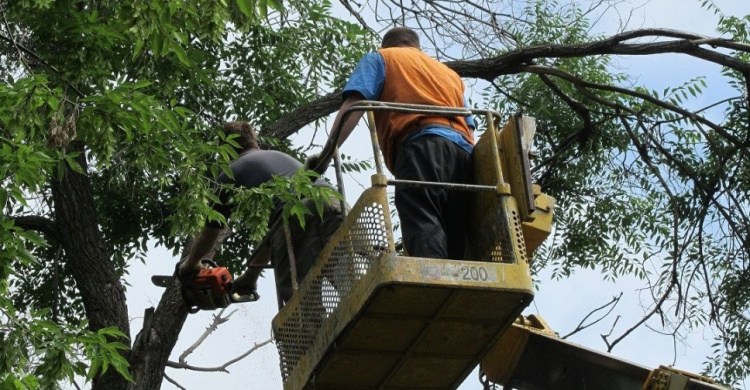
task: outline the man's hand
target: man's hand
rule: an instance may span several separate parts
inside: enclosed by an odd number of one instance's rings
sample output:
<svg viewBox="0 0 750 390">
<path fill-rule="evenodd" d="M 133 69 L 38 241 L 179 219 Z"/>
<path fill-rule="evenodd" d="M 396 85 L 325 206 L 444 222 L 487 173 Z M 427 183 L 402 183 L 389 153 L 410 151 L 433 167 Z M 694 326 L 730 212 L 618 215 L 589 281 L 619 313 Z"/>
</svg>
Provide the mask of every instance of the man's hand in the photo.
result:
<svg viewBox="0 0 750 390">
<path fill-rule="evenodd" d="M 177 264 L 177 274 L 178 278 L 183 286 L 185 285 L 196 276 L 201 269 L 210 268 L 210 263 L 203 260 L 200 261 L 196 264 L 189 264 L 188 259 L 184 259 Z"/>
<path fill-rule="evenodd" d="M 259 274 L 248 270 L 241 275 L 235 279 L 232 285 L 232 292 L 239 295 L 248 296 L 254 294 L 257 296 L 257 285 Z"/>
<path fill-rule="evenodd" d="M 254 295 L 258 299 L 257 286 L 258 280 L 262 271 L 270 262 L 270 246 L 262 243 L 256 250 L 248 263 L 247 268 L 240 276 L 234 279 L 232 289 L 233 293 L 246 296 Z"/>
</svg>

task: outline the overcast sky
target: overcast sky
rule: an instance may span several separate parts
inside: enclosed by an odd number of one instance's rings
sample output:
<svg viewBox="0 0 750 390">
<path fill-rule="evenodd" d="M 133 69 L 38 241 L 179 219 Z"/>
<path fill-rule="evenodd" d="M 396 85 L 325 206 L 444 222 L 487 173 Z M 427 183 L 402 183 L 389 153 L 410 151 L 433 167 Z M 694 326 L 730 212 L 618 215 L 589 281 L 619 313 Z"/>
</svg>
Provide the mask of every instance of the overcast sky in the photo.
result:
<svg viewBox="0 0 750 390">
<path fill-rule="evenodd" d="M 631 325 L 643 311 L 634 288 L 641 285 L 631 280 L 618 280 L 617 286 L 602 281 L 598 273 L 579 271 L 573 277 L 560 281 L 549 281 L 546 275 L 539 275 L 541 282 L 534 301 L 525 314 L 539 313 L 553 329 L 563 334 L 573 329 L 584 315 L 622 291 L 625 295 L 617 313 L 629 316 L 617 327 L 620 332 Z M 271 321 L 276 312 L 275 292 L 271 276 L 260 282 L 261 301 L 250 304 L 233 305 L 227 312 L 236 310 L 229 322 L 222 325 L 186 360 L 192 365 L 208 367 L 218 366 L 250 349 L 255 344 L 271 337 Z M 270 344 L 229 368 L 230 373 L 213 373 L 166 369 L 168 375 L 190 390 L 223 389 L 282 389 L 276 345 Z M 713 336 L 709 331 L 690 334 L 684 344 L 673 345 L 670 339 L 642 328 L 613 350 L 615 355 L 650 367 L 674 363 L 677 367 L 699 373 L 704 358 L 710 351 Z M 700 75 L 709 75 L 707 93 L 726 90 L 715 66 L 689 60 L 685 56 L 670 55 L 648 58 L 621 58 L 616 61 L 639 78 L 640 83 L 658 89 L 683 82 Z M 679 29 L 715 36 L 716 18 L 700 8 L 700 0 L 653 0 L 636 11 L 631 27 L 657 27 Z M 149 279 L 152 274 L 172 274 L 177 259 L 162 248 L 151 249 L 145 266 L 135 261 L 130 268 L 128 298 L 133 336 L 141 329 L 141 319 L 144 309 L 157 304 L 163 290 L 150 285 Z M 202 312 L 189 316 L 170 360 L 174 360 L 201 335 L 215 313 Z M 599 334 L 608 332 L 611 321 L 570 338 L 569 340 L 601 351 L 604 347 Z M 726 14 L 743 15 L 750 14 L 750 0 L 723 0 L 715 2 Z M 342 153 L 366 158 L 372 154 L 369 146 L 360 147 L 350 140 L 342 149 Z M 459 389 L 464 390 L 480 390 L 481 386 L 473 373 Z M 349 204 L 353 204 L 358 193 L 356 183 L 350 181 L 346 187 Z M 614 16 L 602 20 L 602 31 L 612 31 L 620 20 Z M 309 145 L 312 132 L 303 131 L 295 140 L 295 145 Z M 367 138 L 366 131 L 359 127 L 351 137 Z M 178 388 L 165 381 L 162 389 Z M 644 2 L 629 2 L 634 7 Z M 370 179 L 363 179 L 361 183 L 368 184 Z"/>
</svg>

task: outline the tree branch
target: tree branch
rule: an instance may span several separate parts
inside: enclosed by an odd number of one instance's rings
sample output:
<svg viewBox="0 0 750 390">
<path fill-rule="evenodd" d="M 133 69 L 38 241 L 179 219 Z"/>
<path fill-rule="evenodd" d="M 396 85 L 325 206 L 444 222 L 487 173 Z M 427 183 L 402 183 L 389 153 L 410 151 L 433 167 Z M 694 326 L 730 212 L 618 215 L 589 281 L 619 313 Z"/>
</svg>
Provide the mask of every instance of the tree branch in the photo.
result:
<svg viewBox="0 0 750 390">
<path fill-rule="evenodd" d="M 375 34 L 377 33 L 371 28 L 369 26 L 362 16 L 361 17 L 360 12 L 355 11 L 348 0 L 340 0 L 340 2 L 349 12 L 353 17 L 357 19 L 357 20 L 363 28 Z"/>
<path fill-rule="evenodd" d="M 562 70 L 551 67 L 537 65 L 525 66 L 538 58 L 563 58 L 610 54 L 627 55 L 645 55 L 671 53 L 684 53 L 737 70 L 745 74 L 750 74 L 750 63 L 739 61 L 730 56 L 700 48 L 699 45 L 709 44 L 714 46 L 750 52 L 750 45 L 735 42 L 720 38 L 713 38 L 679 31 L 664 29 L 642 29 L 619 34 L 601 41 L 572 45 L 550 45 L 530 47 L 514 50 L 492 58 L 473 60 L 450 61 L 444 63 L 462 77 L 482 79 L 492 82 L 498 76 L 523 72 L 553 75 L 567 80 L 579 86 L 621 93 L 636 97 L 677 113 L 708 126 L 733 143 L 740 145 L 745 144 L 726 132 L 719 126 L 698 115 L 645 94 L 619 87 L 586 82 Z M 334 112 L 341 106 L 341 90 L 337 90 L 299 107 L 273 124 L 262 129 L 261 133 L 267 137 L 286 138 L 310 123 Z M 646 44 L 624 44 L 620 42 L 648 36 L 674 38 L 680 38 L 683 40 Z M 614 103 L 608 102 L 609 106 L 615 107 Z"/>
<path fill-rule="evenodd" d="M 178 362 L 168 361 L 166 365 L 172 368 L 184 369 L 203 372 L 224 372 L 229 373 L 227 368 L 231 365 L 245 358 L 260 348 L 271 343 L 274 338 L 270 338 L 260 343 L 255 343 L 249 350 L 219 366 L 211 367 L 202 367 L 190 365 L 186 362 Z"/>
<path fill-rule="evenodd" d="M 220 325 L 228 321 L 231 316 L 237 311 L 235 309 L 225 317 L 223 315 L 226 309 L 224 308 L 219 311 L 219 314 L 214 314 L 212 323 L 208 326 L 202 335 L 188 348 L 178 357 L 179 364 L 185 364 L 185 359 L 201 345 L 211 333 L 213 333 L 218 327 Z"/>
<path fill-rule="evenodd" d="M 31 230 L 40 232 L 60 242 L 60 236 L 56 222 L 48 218 L 40 216 L 21 216 L 13 217 L 9 217 L 14 220 L 14 224 L 26 230 Z"/>
<path fill-rule="evenodd" d="M 611 301 L 593 310 L 586 315 L 579 323 L 574 330 L 565 335 L 560 337 L 562 339 L 566 339 L 571 336 L 599 322 L 608 316 L 616 306 L 619 302 L 623 294 L 622 292 L 617 296 L 613 297 Z M 588 324 L 584 325 L 584 322 L 591 316 L 598 311 L 602 310 L 609 306 L 609 310 L 605 313 L 599 318 Z"/>
<path fill-rule="evenodd" d="M 12 44 L 16 48 L 21 51 L 31 56 L 36 60 L 55 73 L 61 76 L 62 72 L 45 60 L 38 55 L 30 49 L 19 43 L 15 42 L 15 40 L 10 37 L 0 34 L 0 39 L 4 40 Z M 65 83 L 78 94 L 79 97 L 86 97 L 83 93 L 71 83 L 65 79 Z M 22 63 L 24 61 L 21 59 Z"/>
<path fill-rule="evenodd" d="M 750 45 L 735 42 L 721 38 L 714 38 L 666 29 L 642 29 L 619 34 L 603 40 L 595 42 L 567 45 L 552 45 L 536 46 L 517 49 L 492 58 L 476 60 L 453 61 L 446 64 L 462 76 L 483 79 L 489 81 L 502 75 L 516 73 L 515 67 L 530 63 L 533 59 L 544 58 L 563 58 L 600 55 L 635 55 L 640 56 L 647 55 L 673 53 L 682 53 L 724 66 L 745 73 L 750 73 L 750 63 L 744 62 L 727 55 L 701 48 L 700 44 L 737 50 L 750 53 Z M 638 38 L 646 36 L 673 38 L 681 38 L 681 40 L 640 44 L 627 44 L 622 41 Z"/>
<path fill-rule="evenodd" d="M 656 167 L 652 164 L 645 147 L 638 139 L 630 124 L 626 121 L 622 119 L 622 123 L 629 135 L 642 159 L 648 166 L 652 172 L 656 177 L 669 197 L 674 209 L 673 218 L 673 233 L 672 242 L 674 246 L 673 251 L 673 264 L 670 281 L 666 289 L 656 303 L 652 310 L 643 317 L 612 342 L 608 340 L 609 335 L 602 335 L 609 352 L 621 341 L 643 324 L 655 314 L 661 313 L 663 304 L 670 295 L 675 286 L 679 284 L 677 279 L 676 268 L 680 254 L 678 238 L 679 216 L 679 212 L 676 199 L 673 195 L 666 182 Z"/>
<path fill-rule="evenodd" d="M 701 116 L 675 105 L 668 103 L 644 93 L 639 92 L 620 87 L 589 82 L 581 79 L 569 73 L 562 70 L 546 66 L 536 65 L 518 67 L 518 70 L 538 74 L 548 74 L 556 76 L 566 80 L 574 84 L 583 93 L 588 97 L 597 102 L 611 107 L 620 109 L 631 113 L 636 114 L 633 110 L 618 103 L 612 102 L 597 96 L 586 90 L 586 88 L 591 88 L 615 92 L 639 98 L 662 108 L 675 112 L 693 121 L 706 125 L 736 146 L 744 146 L 744 142 L 731 135 L 722 127 L 712 122 Z"/>
<path fill-rule="evenodd" d="M 310 123 L 337 111 L 340 107 L 342 102 L 341 94 L 342 90 L 337 90 L 333 92 L 321 97 L 302 106 L 289 113 L 274 123 L 262 129 L 259 133 L 264 136 L 273 137 L 281 139 L 289 137 Z"/>
<path fill-rule="evenodd" d="M 181 390 L 187 390 L 186 388 L 180 385 L 180 384 L 170 377 L 167 375 L 165 374 L 163 375 L 166 380 L 171 383 L 177 387 Z"/>
</svg>

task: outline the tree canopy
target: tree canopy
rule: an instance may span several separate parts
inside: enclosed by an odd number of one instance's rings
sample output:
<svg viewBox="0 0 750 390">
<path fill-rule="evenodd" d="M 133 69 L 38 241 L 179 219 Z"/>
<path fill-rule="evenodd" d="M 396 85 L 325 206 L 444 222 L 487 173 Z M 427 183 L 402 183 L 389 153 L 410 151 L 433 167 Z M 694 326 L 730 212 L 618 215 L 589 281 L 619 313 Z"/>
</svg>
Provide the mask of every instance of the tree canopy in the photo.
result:
<svg viewBox="0 0 750 390">
<path fill-rule="evenodd" d="M 207 217 L 215 217 L 207 205 L 217 177 L 234 155 L 222 140 L 219 123 L 232 119 L 249 120 L 258 130 L 264 144 L 304 158 L 304 150 L 292 148 L 289 138 L 306 126 L 317 126 L 340 105 L 339 90 L 362 54 L 377 48 L 381 31 L 396 24 L 418 29 L 424 49 L 458 72 L 474 89 L 473 105 L 509 114 L 520 111 L 537 119 L 533 176 L 556 201 L 555 232 L 533 260 L 534 271 L 548 270 L 563 278 L 580 269 L 598 269 L 607 280 L 635 275 L 649 292 L 643 317 L 630 319 L 631 327 L 604 340 L 611 350 L 634 329 L 657 320 L 661 332 L 674 334 L 705 325 L 717 330 L 715 354 L 706 358 L 705 372 L 735 387 L 750 374 L 750 199 L 750 117 L 748 113 L 750 81 L 750 15 L 726 15 L 710 0 L 701 1 L 705 11 L 719 16 L 715 37 L 675 30 L 629 28 L 626 14 L 618 31 L 605 35 L 596 32 L 596 20 L 619 10 L 620 2 L 603 0 L 582 4 L 570 1 L 434 1 L 224 0 L 189 2 L 173 0 L 0 0 L 0 262 L 0 388 L 52 388 L 78 377 L 89 377 L 94 389 L 159 388 L 169 356 L 187 315 L 176 289 L 168 289 L 142 329 L 130 329 L 123 279 L 133 261 L 146 261 L 147 242 L 155 242 L 179 254 Z M 702 76 L 662 89 L 642 84 L 617 62 L 623 56 L 654 56 L 664 54 L 688 56 L 721 68 L 729 92 L 716 96 Z M 243 207 L 248 234 L 231 236 L 220 255 L 226 262 L 248 253 L 264 232 L 256 227 L 268 216 L 259 208 Z"/>
</svg>

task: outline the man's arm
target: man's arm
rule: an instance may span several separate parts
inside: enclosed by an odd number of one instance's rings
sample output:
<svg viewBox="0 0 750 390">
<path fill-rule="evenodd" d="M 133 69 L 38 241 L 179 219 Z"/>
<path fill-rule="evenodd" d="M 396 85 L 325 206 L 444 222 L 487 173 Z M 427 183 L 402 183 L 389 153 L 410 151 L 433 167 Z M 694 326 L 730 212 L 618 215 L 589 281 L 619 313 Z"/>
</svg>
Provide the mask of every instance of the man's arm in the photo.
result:
<svg viewBox="0 0 750 390">
<path fill-rule="evenodd" d="M 265 245 L 250 261 L 246 270 L 243 274 L 236 278 L 234 283 L 236 291 L 243 293 L 247 290 L 253 291 L 257 291 L 257 282 L 261 273 L 265 267 L 265 266 L 269 264 L 271 259 L 270 254 L 270 245 Z"/>
<path fill-rule="evenodd" d="M 363 115 L 365 111 L 353 111 L 349 116 L 343 126 L 338 141 L 337 146 L 341 146 L 349 136 Z M 349 108 L 356 103 L 365 99 L 359 92 L 352 92 L 349 96 L 343 103 L 339 110 L 332 126 L 332 132 L 336 130 L 341 123 L 344 113 Z"/>
<path fill-rule="evenodd" d="M 372 52 L 367 54 L 362 58 L 353 72 L 343 90 L 344 102 L 340 108 L 332 126 L 332 130 L 336 130 L 342 119 L 344 112 L 354 104 L 362 100 L 376 100 L 379 98 L 383 88 L 385 77 L 385 64 L 382 55 L 378 52 Z M 364 112 L 362 111 L 356 111 L 351 113 L 345 124 L 343 124 L 342 131 L 338 140 L 337 146 L 341 146 L 348 137 L 356 126 Z"/>
<path fill-rule="evenodd" d="M 325 150 L 333 143 L 333 133 L 341 123 L 345 111 L 354 104 L 360 101 L 365 100 L 361 93 L 357 92 L 351 92 L 345 100 L 339 110 L 332 126 L 331 134 L 323 148 Z M 341 146 L 352 132 L 363 115 L 365 111 L 353 111 L 349 116 L 343 126 L 336 146 Z M 320 154 L 314 154 L 307 157 L 304 165 L 305 169 L 313 170 L 317 167 L 320 161 Z"/>
<path fill-rule="evenodd" d="M 212 251 L 222 229 L 208 226 L 205 226 L 199 235 L 195 238 L 188 255 L 185 261 L 180 265 L 180 269 L 184 272 L 199 268 L 198 265 L 201 259 L 205 258 Z"/>
<path fill-rule="evenodd" d="M 475 131 L 475 123 L 472 115 L 469 115 L 465 116 L 465 121 L 467 125 L 471 131 Z M 469 109 L 471 108 L 468 104 L 465 97 L 464 98 L 464 107 Z"/>
</svg>

